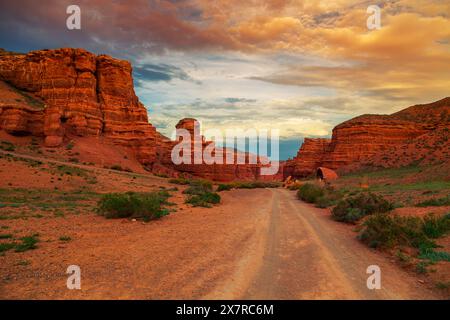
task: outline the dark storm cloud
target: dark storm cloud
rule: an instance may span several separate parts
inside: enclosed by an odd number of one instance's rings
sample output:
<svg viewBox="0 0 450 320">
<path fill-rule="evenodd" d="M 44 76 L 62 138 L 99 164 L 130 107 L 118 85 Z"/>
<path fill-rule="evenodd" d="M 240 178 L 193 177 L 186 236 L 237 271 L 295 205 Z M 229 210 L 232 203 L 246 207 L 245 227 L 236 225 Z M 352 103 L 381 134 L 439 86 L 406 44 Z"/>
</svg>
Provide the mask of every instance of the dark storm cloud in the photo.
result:
<svg viewBox="0 0 450 320">
<path fill-rule="evenodd" d="M 28 51 L 34 49 L 65 47 L 82 47 L 95 52 L 111 54 L 120 57 L 126 57 L 130 55 L 137 55 L 144 52 L 163 53 L 166 49 L 189 50 L 204 49 L 210 47 L 218 48 L 231 45 L 231 40 L 221 30 L 206 26 L 200 26 L 194 23 L 202 17 L 202 10 L 191 3 L 182 1 L 175 3 L 165 0 L 156 1 L 138 0 L 118 1 L 98 0 L 79 0 L 75 3 L 81 8 L 81 30 L 67 30 L 66 25 L 67 16 L 66 11 L 67 6 L 74 3 L 70 0 L 47 0 L 43 1 L 27 0 L 20 1 L 2 1 L 0 13 L 0 46 L 12 50 Z"/>
<path fill-rule="evenodd" d="M 185 71 L 178 67 L 165 64 L 158 65 L 154 64 L 146 64 L 135 67 L 133 72 L 134 76 L 137 80 L 146 81 L 170 81 L 173 79 L 178 79 L 188 81 L 194 81 Z"/>
</svg>

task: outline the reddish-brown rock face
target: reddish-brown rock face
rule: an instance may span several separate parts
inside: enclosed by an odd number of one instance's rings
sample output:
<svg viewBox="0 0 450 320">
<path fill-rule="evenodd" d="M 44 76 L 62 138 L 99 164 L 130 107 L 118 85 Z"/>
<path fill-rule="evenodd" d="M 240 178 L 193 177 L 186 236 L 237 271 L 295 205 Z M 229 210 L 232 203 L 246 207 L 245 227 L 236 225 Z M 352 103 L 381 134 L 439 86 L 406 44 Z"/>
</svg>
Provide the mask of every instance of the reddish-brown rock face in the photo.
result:
<svg viewBox="0 0 450 320">
<path fill-rule="evenodd" d="M 140 103 L 134 91 L 130 63 L 102 55 L 98 56 L 81 49 L 57 49 L 31 52 L 25 55 L 8 55 L 0 57 L 0 78 L 10 84 L 43 100 L 45 105 L 41 112 L 42 120 L 37 122 L 40 128 L 23 128 L 24 132 L 34 133 L 41 132 L 45 135 L 47 146 L 57 146 L 61 144 L 65 135 L 70 134 L 81 136 L 102 134 L 116 143 L 132 147 L 136 152 L 138 159 L 145 163 L 150 163 L 156 160 L 156 130 L 149 124 L 145 107 Z M 6 129 L 12 126 L 14 122 L 5 120 L 2 128 Z M 31 119 L 28 115 L 16 111 L 18 117 L 22 119 Z"/>
<path fill-rule="evenodd" d="M 174 166 L 176 170 L 185 173 L 189 175 L 198 176 L 217 181 L 250 180 L 261 180 L 270 181 L 282 179 L 281 170 L 279 170 L 279 174 L 273 175 L 261 175 L 261 169 L 263 166 L 260 160 L 256 158 L 256 163 L 251 163 L 249 153 L 245 153 L 220 147 L 215 146 L 212 141 L 206 141 L 204 137 L 199 134 L 200 130 L 198 122 L 194 119 L 190 118 L 179 120 L 179 122 L 176 126 L 177 130 L 184 129 L 189 133 L 191 141 L 191 152 L 190 157 L 191 163 L 185 163 Z M 206 149 L 212 156 L 220 156 L 222 163 L 207 164 L 202 156 Z M 197 156 L 199 163 L 194 162 L 196 156 L 194 142 L 196 136 L 200 152 Z M 245 163 L 237 163 L 238 156 L 242 156 Z M 231 163 L 227 163 L 226 158 L 234 159 Z"/>
<path fill-rule="evenodd" d="M 322 163 L 329 147 L 331 140 L 322 138 L 305 138 L 303 143 L 294 160 L 287 162 L 284 169 L 284 173 L 285 177 L 291 176 L 294 177 L 305 177 L 315 173 L 316 168 L 318 168 Z"/>
<path fill-rule="evenodd" d="M 241 165 L 231 164 L 184 164 L 176 166 L 172 163 L 171 151 L 176 143 L 158 133 L 148 121 L 147 110 L 140 102 L 134 91 L 131 66 L 129 62 L 120 60 L 104 55 L 97 56 L 82 49 L 57 49 L 31 52 L 25 55 L 0 55 L 0 90 L 3 86 L 9 93 L 18 89 L 28 99 L 28 103 L 16 103 L 18 97 L 11 94 L 10 100 L 0 99 L 0 128 L 12 134 L 21 134 L 44 135 L 46 146 L 55 147 L 61 145 L 66 136 L 104 136 L 113 143 L 130 148 L 141 163 L 154 172 L 175 176 L 180 172 L 221 181 L 258 179 L 261 164 L 245 164 Z M 176 126 L 187 130 L 193 135 L 195 119 L 184 119 Z M 202 150 L 212 142 L 205 142 L 202 137 Z M 237 152 L 218 149 L 217 152 Z M 34 106 L 30 106 L 31 100 Z"/>
<path fill-rule="evenodd" d="M 444 149 L 448 150 L 450 146 L 448 142 L 450 123 L 450 98 L 446 98 L 434 103 L 414 106 L 390 115 L 363 115 L 342 123 L 334 128 L 331 141 L 326 139 L 306 139 L 297 156 L 286 164 L 285 175 L 291 175 L 297 177 L 305 177 L 313 173 L 320 165 L 335 170 L 348 171 L 356 169 L 362 166 L 378 166 L 383 167 L 407 165 L 422 159 L 429 158 L 424 152 L 417 152 L 422 144 L 430 144 L 432 140 L 435 147 L 429 146 L 428 154 L 434 154 L 437 162 L 449 160 L 446 151 L 436 153 L 429 150 Z"/>
</svg>

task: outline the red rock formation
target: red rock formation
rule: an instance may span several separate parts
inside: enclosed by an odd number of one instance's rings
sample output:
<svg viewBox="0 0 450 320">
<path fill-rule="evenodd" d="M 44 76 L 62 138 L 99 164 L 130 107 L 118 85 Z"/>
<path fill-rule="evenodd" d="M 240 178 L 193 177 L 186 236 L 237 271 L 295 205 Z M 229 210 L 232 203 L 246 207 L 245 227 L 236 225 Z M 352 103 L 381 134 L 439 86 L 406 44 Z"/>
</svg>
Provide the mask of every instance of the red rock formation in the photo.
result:
<svg viewBox="0 0 450 320">
<path fill-rule="evenodd" d="M 81 136 L 101 134 L 109 138 L 115 143 L 131 147 L 136 153 L 138 159 L 144 163 L 153 163 L 156 159 L 156 130 L 148 121 L 146 109 L 139 101 L 134 91 L 130 64 L 125 61 L 119 60 L 103 55 L 97 56 L 82 49 L 37 50 L 24 55 L 6 55 L 0 57 L 0 78 L 13 86 L 41 99 L 45 102 L 45 108 L 40 112 L 44 115 L 39 122 L 43 127 L 31 129 L 24 127 L 22 131 L 34 134 L 37 130 L 45 135 L 47 146 L 57 146 L 61 144 L 65 135 L 70 134 Z M 28 120 L 29 116 L 22 113 L 16 111 L 18 117 Z M 11 127 L 12 122 L 5 121 L 1 128 Z"/>
<path fill-rule="evenodd" d="M 0 86 L 8 87 L 10 91 L 17 90 L 35 105 L 28 103 L 19 104 L 11 99 L 7 101 L 2 97 L 0 104 L 0 128 L 12 134 L 23 134 L 44 135 L 46 146 L 55 147 L 60 146 L 66 137 L 79 136 L 102 136 L 111 142 L 130 148 L 141 163 L 154 172 L 174 176 L 181 172 L 211 179 L 224 181 L 257 179 L 260 174 L 261 163 L 252 165 L 220 164 L 208 165 L 204 163 L 174 166 L 171 157 L 171 151 L 176 142 L 170 140 L 157 132 L 148 120 L 146 108 L 140 103 L 134 91 L 131 66 L 129 62 L 115 59 L 105 55 L 97 56 L 82 49 L 38 50 L 27 54 L 0 54 Z M 183 119 L 176 128 L 184 128 L 193 134 L 195 119 Z M 218 152 L 237 154 L 234 150 L 217 149 Z M 205 142 L 202 137 L 202 150 L 212 142 Z"/>
<path fill-rule="evenodd" d="M 288 161 L 285 167 L 285 177 L 289 176 L 296 177 L 305 177 L 315 173 L 316 168 L 320 166 L 326 154 L 330 144 L 331 140 L 322 138 L 305 138 L 303 143 L 300 149 L 297 154 L 296 158 L 292 161 Z"/>
<path fill-rule="evenodd" d="M 318 179 L 326 181 L 330 181 L 334 180 L 338 178 L 338 176 L 336 172 L 328 168 L 323 167 L 319 167 L 318 169 L 317 167 L 317 171 L 316 175 Z"/>
<path fill-rule="evenodd" d="M 419 160 L 417 154 L 422 154 L 420 158 L 427 158 L 426 152 L 419 153 L 420 145 L 419 141 L 434 141 L 439 145 L 434 147 L 429 146 L 428 154 L 434 154 L 434 161 L 449 161 L 445 150 L 439 153 L 431 152 L 431 150 L 444 149 L 448 150 L 449 144 L 447 139 L 450 126 L 450 98 L 446 98 L 430 104 L 413 106 L 391 115 L 363 115 L 342 123 L 334 128 L 331 141 L 312 139 L 306 139 L 297 156 L 286 164 L 285 176 L 290 175 L 297 177 L 305 177 L 313 173 L 317 167 L 322 166 L 335 170 L 346 171 L 354 170 L 362 166 L 380 166 L 385 167 L 407 165 Z M 437 136 L 441 138 L 431 138 Z"/>
<path fill-rule="evenodd" d="M 176 170 L 182 172 L 195 176 L 200 176 L 209 179 L 218 181 L 249 180 L 263 180 L 267 181 L 282 180 L 281 169 L 278 174 L 274 175 L 261 175 L 261 169 L 263 166 L 260 160 L 256 157 L 256 163 L 250 163 L 251 154 L 229 149 L 215 146 L 212 141 L 206 141 L 204 137 L 199 134 L 200 130 L 199 124 L 195 119 L 187 118 L 179 121 L 176 127 L 178 130 L 183 129 L 187 130 L 190 134 L 191 144 L 190 164 L 183 163 L 175 166 Z M 203 158 L 202 155 L 206 148 L 210 148 L 212 157 L 218 156 L 222 159 L 222 163 L 207 164 Z M 196 134 L 197 136 L 199 154 L 195 155 L 195 149 L 194 142 Z M 241 155 L 245 163 L 238 164 L 237 160 Z M 232 163 L 227 163 L 227 157 L 234 159 Z M 193 162 L 197 155 L 198 163 Z"/>
</svg>

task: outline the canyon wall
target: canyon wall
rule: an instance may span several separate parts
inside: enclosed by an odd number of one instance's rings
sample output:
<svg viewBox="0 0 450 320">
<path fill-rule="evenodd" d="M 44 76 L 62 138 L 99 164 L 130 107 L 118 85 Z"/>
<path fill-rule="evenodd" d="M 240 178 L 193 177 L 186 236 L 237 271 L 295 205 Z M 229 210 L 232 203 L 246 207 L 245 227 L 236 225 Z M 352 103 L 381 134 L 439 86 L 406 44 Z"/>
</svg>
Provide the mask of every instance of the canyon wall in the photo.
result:
<svg viewBox="0 0 450 320">
<path fill-rule="evenodd" d="M 0 128 L 13 135 L 34 135 L 44 137 L 46 147 L 57 147 L 63 145 L 64 141 L 79 136 L 102 136 L 112 143 L 127 147 L 143 165 L 153 172 L 170 176 L 176 176 L 181 172 L 192 175 L 223 181 L 240 180 L 252 180 L 260 178 L 260 164 L 224 165 L 208 165 L 203 162 L 199 164 L 173 165 L 170 152 L 176 143 L 160 134 L 149 122 L 146 109 L 135 94 L 132 76 L 132 68 L 129 62 L 102 55 L 96 55 L 82 49 L 65 49 L 33 51 L 27 54 L 9 54 L 3 50 L 0 56 L 0 92 L 18 93 L 12 98 L 8 99 L 8 93 L 0 97 Z M 185 119 L 179 123 L 179 128 L 187 128 L 192 125 L 193 119 Z M 230 152 L 234 155 L 237 151 L 217 149 L 217 152 Z"/>
<path fill-rule="evenodd" d="M 331 140 L 325 139 L 306 139 L 295 158 L 287 162 L 284 176 L 305 177 L 312 175 L 318 167 L 324 167 L 343 172 L 356 170 L 364 166 L 381 167 L 393 167 L 421 163 L 436 163 L 449 161 L 450 135 L 450 97 L 429 104 L 413 106 L 391 115 L 364 115 L 354 118 L 336 126 L 333 130 Z M 422 144 L 429 146 L 421 148 Z"/>
</svg>

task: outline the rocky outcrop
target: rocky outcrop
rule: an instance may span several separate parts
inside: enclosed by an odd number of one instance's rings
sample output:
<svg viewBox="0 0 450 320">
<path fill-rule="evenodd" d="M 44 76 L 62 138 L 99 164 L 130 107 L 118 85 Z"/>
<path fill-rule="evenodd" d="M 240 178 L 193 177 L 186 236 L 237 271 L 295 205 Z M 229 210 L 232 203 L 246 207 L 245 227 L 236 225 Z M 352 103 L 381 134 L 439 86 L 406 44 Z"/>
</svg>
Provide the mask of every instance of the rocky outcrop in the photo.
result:
<svg viewBox="0 0 450 320">
<path fill-rule="evenodd" d="M 296 156 L 293 161 L 288 161 L 284 168 L 284 172 L 285 176 L 300 177 L 306 177 L 315 173 L 316 168 L 318 168 L 322 163 L 326 154 L 327 154 L 330 144 L 331 140 L 323 138 L 305 138 L 303 143 L 300 148 Z"/>
<path fill-rule="evenodd" d="M 264 166 L 260 158 L 255 156 L 255 161 L 251 161 L 252 155 L 247 152 L 242 152 L 235 150 L 216 146 L 212 141 L 207 141 L 200 133 L 199 123 L 194 119 L 190 118 L 186 118 L 179 121 L 175 128 L 178 130 L 186 130 L 189 134 L 191 143 L 190 146 L 190 156 L 189 154 L 190 163 L 184 163 L 175 165 L 175 170 L 195 176 L 199 176 L 216 181 L 251 180 L 261 180 L 270 181 L 282 179 L 281 170 L 276 174 L 272 175 L 262 175 L 261 170 Z M 206 161 L 203 156 L 204 153 L 210 154 L 213 158 L 222 159 L 212 164 Z M 199 151 L 196 155 L 195 142 L 196 138 L 198 142 L 197 150 Z M 233 159 L 232 163 L 227 163 L 227 159 Z M 242 162 L 237 161 L 238 157 L 242 158 Z M 175 143 L 183 142 L 181 139 Z M 197 158 L 197 164 L 195 161 Z"/>
<path fill-rule="evenodd" d="M 37 114 L 40 121 L 36 121 L 33 128 L 23 125 L 23 133 L 28 132 L 32 134 L 40 133 L 44 135 L 47 146 L 59 146 L 67 134 L 78 136 L 101 135 L 110 138 L 115 143 L 131 147 L 136 153 L 138 159 L 145 163 L 153 163 L 156 158 L 156 150 L 155 146 L 156 132 L 155 128 L 149 124 L 145 107 L 140 103 L 134 91 L 131 65 L 126 61 L 118 60 L 105 55 L 97 56 L 82 49 L 37 50 L 24 55 L 6 55 L 0 57 L 0 78 L 4 81 L 18 89 L 42 100 L 45 104 Z M 2 128 L 7 129 L 15 124 L 3 116 Z M 32 119 L 27 115 L 16 109 L 17 117 L 24 119 Z"/>
<path fill-rule="evenodd" d="M 171 150 L 177 143 L 160 134 L 149 122 L 146 109 L 135 94 L 133 85 L 132 68 L 129 62 L 102 55 L 95 55 L 83 49 L 58 49 L 36 51 L 25 54 L 0 54 L 0 90 L 11 95 L 9 101 L 3 94 L 0 100 L 0 128 L 12 134 L 27 134 L 44 136 L 46 146 L 51 147 L 60 146 L 64 141 L 77 136 L 101 136 L 112 143 L 129 148 L 140 162 L 153 172 L 176 177 L 180 172 L 190 175 L 225 181 L 259 179 L 261 164 L 215 164 L 211 165 L 204 163 L 174 165 L 171 158 Z M 187 130 L 193 134 L 195 119 L 184 119 L 176 126 Z M 237 151 L 218 148 L 214 152 L 230 153 L 234 156 L 238 155 Z M 202 150 L 212 143 L 202 140 Z M 23 103 L 16 102 L 23 98 Z"/>
<path fill-rule="evenodd" d="M 295 158 L 286 164 L 285 175 L 291 175 L 295 177 L 305 177 L 313 174 L 318 167 L 322 166 L 343 172 L 355 170 L 363 166 L 388 167 L 407 165 L 420 162 L 425 159 L 436 162 L 448 161 L 450 117 L 450 98 L 446 98 L 430 104 L 413 106 L 391 115 L 365 115 L 354 118 L 334 127 L 331 140 L 323 139 L 306 139 Z M 426 148 L 420 148 L 424 144 L 428 145 L 428 151 L 424 152 Z"/>
</svg>

